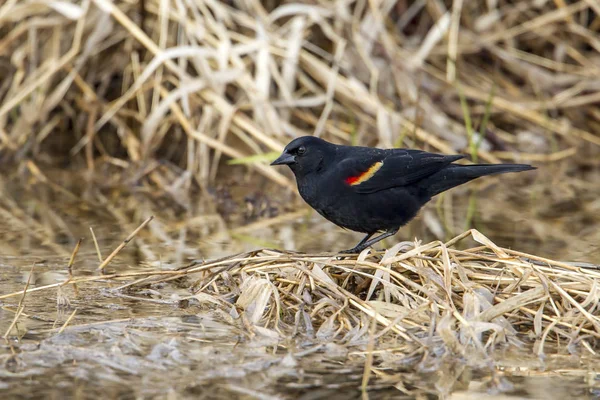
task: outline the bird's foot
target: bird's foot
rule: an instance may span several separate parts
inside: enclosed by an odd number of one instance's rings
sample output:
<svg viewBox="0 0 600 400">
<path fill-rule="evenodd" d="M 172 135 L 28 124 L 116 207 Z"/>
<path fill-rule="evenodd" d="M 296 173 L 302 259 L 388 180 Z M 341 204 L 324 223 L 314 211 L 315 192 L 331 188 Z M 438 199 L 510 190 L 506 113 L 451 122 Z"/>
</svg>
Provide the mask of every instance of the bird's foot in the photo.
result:
<svg viewBox="0 0 600 400">
<path fill-rule="evenodd" d="M 350 255 L 357 255 L 361 253 L 364 249 L 368 247 L 369 246 L 357 246 L 356 247 L 349 249 L 340 251 L 339 253 L 347 256 L 340 256 L 337 258 L 341 258 L 346 257 Z"/>
<path fill-rule="evenodd" d="M 373 234 L 367 234 L 354 248 L 347 250 L 342 251 L 339 253 L 346 254 L 359 254 L 365 249 L 373 245 L 386 238 L 395 234 L 398 230 L 398 228 L 394 228 L 384 232 L 384 233 L 374 238 L 370 239 Z"/>
</svg>

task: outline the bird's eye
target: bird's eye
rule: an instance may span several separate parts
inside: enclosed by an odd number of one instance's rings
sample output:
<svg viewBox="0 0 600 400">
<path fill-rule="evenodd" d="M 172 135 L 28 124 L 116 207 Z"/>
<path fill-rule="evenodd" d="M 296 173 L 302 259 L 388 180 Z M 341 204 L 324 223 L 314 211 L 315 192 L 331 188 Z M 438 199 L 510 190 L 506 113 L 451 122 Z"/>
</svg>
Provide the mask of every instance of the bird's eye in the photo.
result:
<svg viewBox="0 0 600 400">
<path fill-rule="evenodd" d="M 302 146 L 297 149 L 297 153 L 298 155 L 302 155 L 306 152 L 306 148 L 303 146 Z"/>
</svg>

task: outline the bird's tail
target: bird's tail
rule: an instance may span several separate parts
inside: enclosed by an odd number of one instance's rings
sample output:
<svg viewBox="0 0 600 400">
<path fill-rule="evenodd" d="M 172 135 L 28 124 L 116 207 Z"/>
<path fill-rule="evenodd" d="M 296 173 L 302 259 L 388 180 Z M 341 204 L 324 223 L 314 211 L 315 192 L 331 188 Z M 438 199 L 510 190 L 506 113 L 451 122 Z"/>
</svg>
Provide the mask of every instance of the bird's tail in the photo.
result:
<svg viewBox="0 0 600 400">
<path fill-rule="evenodd" d="M 419 185 L 422 197 L 429 199 L 438 194 L 482 176 L 505 173 L 527 171 L 537 169 L 531 165 L 521 164 L 482 164 L 464 165 L 452 164 L 447 167 L 429 176 L 421 181 Z"/>
</svg>

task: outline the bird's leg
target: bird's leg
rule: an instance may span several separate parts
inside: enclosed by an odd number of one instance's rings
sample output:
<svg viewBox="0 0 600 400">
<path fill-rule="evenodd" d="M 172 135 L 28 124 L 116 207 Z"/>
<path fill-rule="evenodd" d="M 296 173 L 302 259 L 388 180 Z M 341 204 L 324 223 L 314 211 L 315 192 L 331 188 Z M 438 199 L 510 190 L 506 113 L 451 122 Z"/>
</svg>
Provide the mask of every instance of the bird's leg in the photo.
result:
<svg viewBox="0 0 600 400">
<path fill-rule="evenodd" d="M 362 250 L 367 247 L 362 247 L 374 233 L 368 233 L 354 248 L 342 251 L 339 253 L 356 253 L 362 251 Z"/>
<path fill-rule="evenodd" d="M 389 230 L 378 236 L 369 240 L 369 238 L 374 234 L 367 234 L 354 248 L 340 252 L 343 253 L 359 253 L 363 250 L 384 239 L 397 233 L 399 228 L 395 228 Z"/>
</svg>

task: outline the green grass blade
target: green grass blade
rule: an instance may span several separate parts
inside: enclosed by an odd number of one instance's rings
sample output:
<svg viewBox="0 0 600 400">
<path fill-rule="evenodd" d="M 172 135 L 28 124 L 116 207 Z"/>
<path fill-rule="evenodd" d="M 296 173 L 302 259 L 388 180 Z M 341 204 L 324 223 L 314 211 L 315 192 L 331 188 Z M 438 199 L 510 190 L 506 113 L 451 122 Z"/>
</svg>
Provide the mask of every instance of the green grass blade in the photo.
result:
<svg viewBox="0 0 600 400">
<path fill-rule="evenodd" d="M 459 96 L 462 111 L 466 129 L 469 146 L 469 151 L 473 162 L 477 162 L 478 158 L 477 150 L 477 146 L 475 142 L 474 133 L 472 122 L 468 105 L 465 97 L 463 92 L 457 84 L 457 89 Z"/>
<path fill-rule="evenodd" d="M 268 153 L 257 154 L 245 157 L 232 159 L 227 162 L 228 165 L 243 165 L 256 163 L 265 162 L 269 163 L 275 160 L 279 156 L 279 152 L 270 152 Z"/>
</svg>

